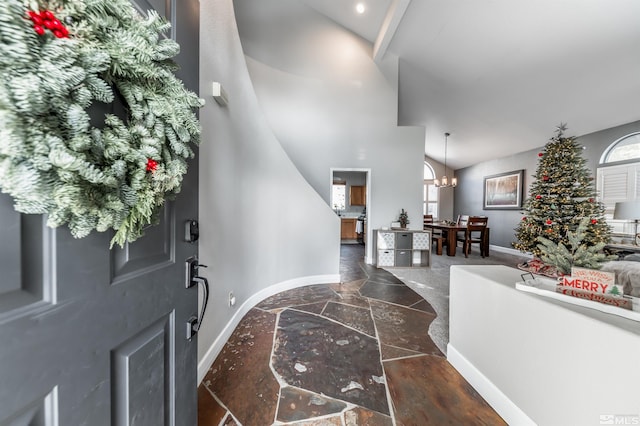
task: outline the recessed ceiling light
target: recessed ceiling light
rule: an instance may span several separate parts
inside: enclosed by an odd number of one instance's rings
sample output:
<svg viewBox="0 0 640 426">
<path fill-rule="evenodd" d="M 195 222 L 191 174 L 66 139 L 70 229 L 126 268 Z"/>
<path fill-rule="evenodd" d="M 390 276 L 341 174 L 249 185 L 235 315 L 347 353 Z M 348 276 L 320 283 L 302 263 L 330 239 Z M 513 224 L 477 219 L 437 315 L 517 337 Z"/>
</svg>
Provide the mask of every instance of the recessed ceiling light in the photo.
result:
<svg viewBox="0 0 640 426">
<path fill-rule="evenodd" d="M 362 14 L 364 13 L 365 9 L 365 5 L 362 3 L 357 3 L 356 8 L 357 13 Z"/>
</svg>

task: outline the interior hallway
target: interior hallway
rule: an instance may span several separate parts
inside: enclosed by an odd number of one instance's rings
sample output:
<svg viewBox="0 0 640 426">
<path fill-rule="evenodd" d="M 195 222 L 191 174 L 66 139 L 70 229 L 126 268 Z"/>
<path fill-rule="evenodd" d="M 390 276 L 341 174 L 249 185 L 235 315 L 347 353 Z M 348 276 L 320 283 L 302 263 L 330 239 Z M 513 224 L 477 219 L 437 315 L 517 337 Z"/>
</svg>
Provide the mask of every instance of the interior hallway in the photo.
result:
<svg viewBox="0 0 640 426">
<path fill-rule="evenodd" d="M 445 424 L 494 425 L 506 424 L 449 364 L 426 332 L 436 316 L 435 311 L 423 298 L 387 271 L 363 263 L 364 247 L 360 245 L 341 245 L 340 283 L 309 286 L 279 293 L 261 302 L 244 317 L 210 369 L 198 390 L 199 426 L 232 425 L 259 426 L 291 424 L 312 426 L 329 425 L 441 425 Z"/>
</svg>

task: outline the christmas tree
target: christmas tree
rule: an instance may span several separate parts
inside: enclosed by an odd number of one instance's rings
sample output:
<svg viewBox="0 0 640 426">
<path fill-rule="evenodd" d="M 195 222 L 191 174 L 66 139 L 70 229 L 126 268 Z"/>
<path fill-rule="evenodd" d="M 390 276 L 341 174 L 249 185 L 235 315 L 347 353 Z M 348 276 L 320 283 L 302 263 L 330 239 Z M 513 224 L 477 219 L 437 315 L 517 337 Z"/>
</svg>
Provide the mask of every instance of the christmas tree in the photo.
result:
<svg viewBox="0 0 640 426">
<path fill-rule="evenodd" d="M 604 217 L 604 206 L 596 200 L 596 192 L 593 178 L 582 155 L 582 147 L 576 142 L 575 137 L 564 137 L 566 126 L 562 123 L 557 129 L 555 136 L 551 138 L 542 151 L 538 154 L 539 162 L 535 177 L 529 189 L 529 196 L 524 203 L 524 216 L 515 230 L 517 241 L 512 245 L 523 252 L 530 252 L 539 257 L 544 254 L 545 245 L 540 245 L 539 236 L 557 245 L 561 243 L 565 246 L 570 246 L 569 233 L 575 233 L 584 217 L 586 226 L 581 243 L 587 247 L 609 242 L 611 229 Z"/>
</svg>

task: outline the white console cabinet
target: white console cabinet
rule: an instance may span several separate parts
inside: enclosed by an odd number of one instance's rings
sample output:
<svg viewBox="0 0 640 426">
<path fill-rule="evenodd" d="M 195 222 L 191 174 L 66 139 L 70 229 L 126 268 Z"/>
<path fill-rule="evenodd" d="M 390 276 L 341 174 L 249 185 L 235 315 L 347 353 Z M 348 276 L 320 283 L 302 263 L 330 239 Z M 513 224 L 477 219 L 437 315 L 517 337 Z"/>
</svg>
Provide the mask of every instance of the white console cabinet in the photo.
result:
<svg viewBox="0 0 640 426">
<path fill-rule="evenodd" d="M 431 231 L 413 230 L 379 230 L 374 230 L 374 251 L 376 258 L 376 267 L 427 267 L 430 263 Z"/>
</svg>

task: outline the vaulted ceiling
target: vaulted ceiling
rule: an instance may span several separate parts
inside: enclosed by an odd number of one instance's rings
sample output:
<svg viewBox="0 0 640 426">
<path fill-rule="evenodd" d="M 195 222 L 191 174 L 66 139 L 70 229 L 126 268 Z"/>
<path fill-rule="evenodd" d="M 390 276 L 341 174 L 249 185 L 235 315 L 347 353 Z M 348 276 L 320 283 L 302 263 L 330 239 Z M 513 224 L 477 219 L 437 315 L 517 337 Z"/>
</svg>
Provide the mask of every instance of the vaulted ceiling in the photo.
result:
<svg viewBox="0 0 640 426">
<path fill-rule="evenodd" d="M 426 128 L 425 154 L 439 161 L 444 161 L 444 133 L 449 131 L 447 163 L 455 168 L 465 167 L 488 159 L 506 156 L 543 145 L 561 122 L 568 124 L 567 134 L 578 136 L 640 119 L 640 0 L 299 0 L 370 42 L 374 58 L 379 59 L 389 52 L 400 57 L 398 125 L 420 125 Z M 354 8 L 359 1 L 365 5 L 365 13 L 357 14 Z M 242 7 L 242 1 L 235 1 L 235 8 Z"/>
</svg>

